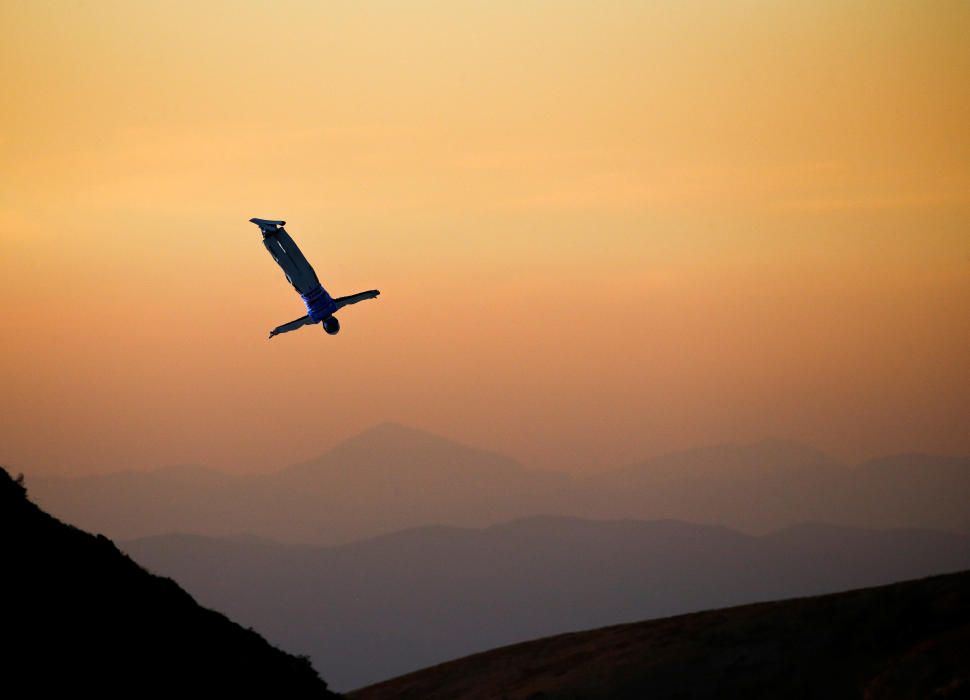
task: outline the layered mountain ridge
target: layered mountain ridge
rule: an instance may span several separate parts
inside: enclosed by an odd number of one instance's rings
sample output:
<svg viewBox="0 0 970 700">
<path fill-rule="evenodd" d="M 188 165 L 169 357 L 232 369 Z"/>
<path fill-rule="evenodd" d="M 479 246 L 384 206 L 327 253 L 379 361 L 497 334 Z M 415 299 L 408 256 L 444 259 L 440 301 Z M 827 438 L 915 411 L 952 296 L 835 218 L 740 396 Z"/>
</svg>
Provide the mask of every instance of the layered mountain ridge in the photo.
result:
<svg viewBox="0 0 970 700">
<path fill-rule="evenodd" d="M 529 469 L 506 457 L 392 423 L 384 423 L 349 439 L 315 459 L 270 473 L 234 476 L 202 468 L 185 467 L 78 478 L 31 478 L 33 494 L 49 512 L 86 528 L 121 540 L 182 531 L 217 536 L 248 533 L 281 541 L 334 545 L 410 527 L 434 524 L 480 527 L 528 515 L 551 514 L 593 518 L 675 519 L 723 525 L 751 532 L 764 532 L 806 521 L 822 521 L 848 526 L 886 528 L 927 528 L 970 533 L 970 458 L 910 454 L 882 458 L 854 466 L 841 464 L 811 447 L 779 439 L 746 445 L 722 445 L 674 453 L 587 477 Z"/>
</svg>

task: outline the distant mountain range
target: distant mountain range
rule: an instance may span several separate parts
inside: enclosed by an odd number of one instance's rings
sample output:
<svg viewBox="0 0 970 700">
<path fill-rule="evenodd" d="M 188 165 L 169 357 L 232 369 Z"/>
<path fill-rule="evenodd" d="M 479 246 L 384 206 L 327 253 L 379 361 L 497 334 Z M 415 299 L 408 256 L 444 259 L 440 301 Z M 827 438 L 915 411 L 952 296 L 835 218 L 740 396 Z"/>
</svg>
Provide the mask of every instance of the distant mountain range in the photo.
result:
<svg viewBox="0 0 970 700">
<path fill-rule="evenodd" d="M 425 527 L 331 548 L 277 544 L 251 537 L 220 539 L 183 535 L 162 536 L 121 543 L 126 552 L 151 570 L 174 578 L 201 601 L 251 626 L 285 649 L 306 651 L 329 681 L 342 691 L 484 649 L 561 632 L 758 601 L 823 593 L 970 568 L 970 536 L 917 530 L 873 531 L 823 525 L 800 525 L 757 537 L 724 528 L 671 521 L 595 521 L 558 517 L 534 517 L 481 529 Z"/>
<path fill-rule="evenodd" d="M 97 537 L 55 520 L 28 500 L 23 486 L 0 468 L 0 546 L 4 567 L 0 580 L 3 608 L 0 624 L 0 669 L 5 697 L 251 697 L 336 698 L 305 658 L 296 657 L 272 647 L 262 637 L 199 605 L 173 581 L 147 573 L 102 536 Z"/>
<path fill-rule="evenodd" d="M 79 478 L 29 477 L 33 494 L 47 511 L 87 529 L 123 539 L 178 532 L 220 536 L 250 533 L 281 541 L 333 545 L 412 527 L 434 524 L 480 527 L 528 515 L 553 514 L 595 518 L 669 518 L 724 525 L 752 532 L 763 532 L 807 521 L 821 521 L 850 526 L 885 528 L 918 527 L 970 533 L 970 459 L 916 454 L 900 455 L 852 466 L 840 464 L 815 449 L 790 442 L 770 441 L 749 445 L 727 445 L 679 452 L 585 478 L 526 468 L 506 457 L 388 422 L 350 439 L 316 459 L 271 473 L 252 476 L 232 476 L 201 467 L 180 467 Z"/>
<path fill-rule="evenodd" d="M 650 698 L 685 698 L 709 700 L 774 698 L 904 700 L 935 698 L 955 700 L 970 697 L 970 571 L 827 596 L 750 605 L 562 635 L 501 648 L 429 668 L 350 693 L 351 700 L 483 700 L 494 698 L 509 700 L 606 700 Z"/>
</svg>

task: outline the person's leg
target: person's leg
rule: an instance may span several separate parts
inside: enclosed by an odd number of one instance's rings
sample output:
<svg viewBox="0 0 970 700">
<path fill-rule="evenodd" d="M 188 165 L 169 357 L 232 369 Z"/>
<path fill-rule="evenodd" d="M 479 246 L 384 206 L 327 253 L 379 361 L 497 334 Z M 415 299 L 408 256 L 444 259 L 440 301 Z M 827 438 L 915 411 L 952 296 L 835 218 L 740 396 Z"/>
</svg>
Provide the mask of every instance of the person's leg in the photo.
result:
<svg viewBox="0 0 970 700">
<path fill-rule="evenodd" d="M 303 278 L 318 283 L 318 279 L 314 270 L 305 257 L 293 239 L 283 227 L 279 227 L 273 236 L 279 239 L 280 243 L 290 258 L 299 269 Z"/>
<path fill-rule="evenodd" d="M 293 260 L 274 235 L 264 237 L 263 244 L 277 263 L 282 269 L 287 279 L 297 292 L 301 294 L 308 292 L 315 287 L 316 281 L 311 268 L 309 277 L 303 267 Z"/>
</svg>

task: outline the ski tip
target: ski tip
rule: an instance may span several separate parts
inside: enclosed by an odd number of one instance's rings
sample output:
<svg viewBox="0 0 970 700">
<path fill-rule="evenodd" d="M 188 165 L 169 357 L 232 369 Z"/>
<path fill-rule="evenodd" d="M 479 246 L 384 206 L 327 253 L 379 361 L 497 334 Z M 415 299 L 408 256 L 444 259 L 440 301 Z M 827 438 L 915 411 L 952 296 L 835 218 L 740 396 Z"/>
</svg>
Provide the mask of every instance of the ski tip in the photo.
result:
<svg viewBox="0 0 970 700">
<path fill-rule="evenodd" d="M 266 227 L 270 227 L 274 228 L 278 226 L 282 226 L 286 224 L 286 222 L 282 220 L 270 220 L 258 218 L 252 218 L 248 220 L 262 228 Z"/>
</svg>

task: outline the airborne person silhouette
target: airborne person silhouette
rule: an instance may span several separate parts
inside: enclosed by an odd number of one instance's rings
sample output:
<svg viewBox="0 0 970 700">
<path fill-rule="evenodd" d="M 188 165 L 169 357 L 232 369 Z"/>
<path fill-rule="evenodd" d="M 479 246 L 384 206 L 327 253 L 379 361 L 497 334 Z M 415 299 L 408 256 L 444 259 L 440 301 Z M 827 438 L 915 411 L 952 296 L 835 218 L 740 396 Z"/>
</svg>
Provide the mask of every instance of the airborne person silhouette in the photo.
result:
<svg viewBox="0 0 970 700">
<path fill-rule="evenodd" d="M 258 226 L 262 232 L 264 245 L 282 269 L 286 277 L 301 297 L 307 309 L 307 314 L 295 320 L 277 327 L 269 333 L 269 337 L 294 330 L 306 325 L 322 323 L 323 329 L 330 335 L 336 335 L 340 329 L 340 323 L 333 314 L 344 306 L 376 297 L 381 293 L 377 290 L 371 290 L 333 299 L 320 284 L 315 272 L 291 237 L 284 229 L 285 221 L 253 218 L 249 220 Z"/>
</svg>

